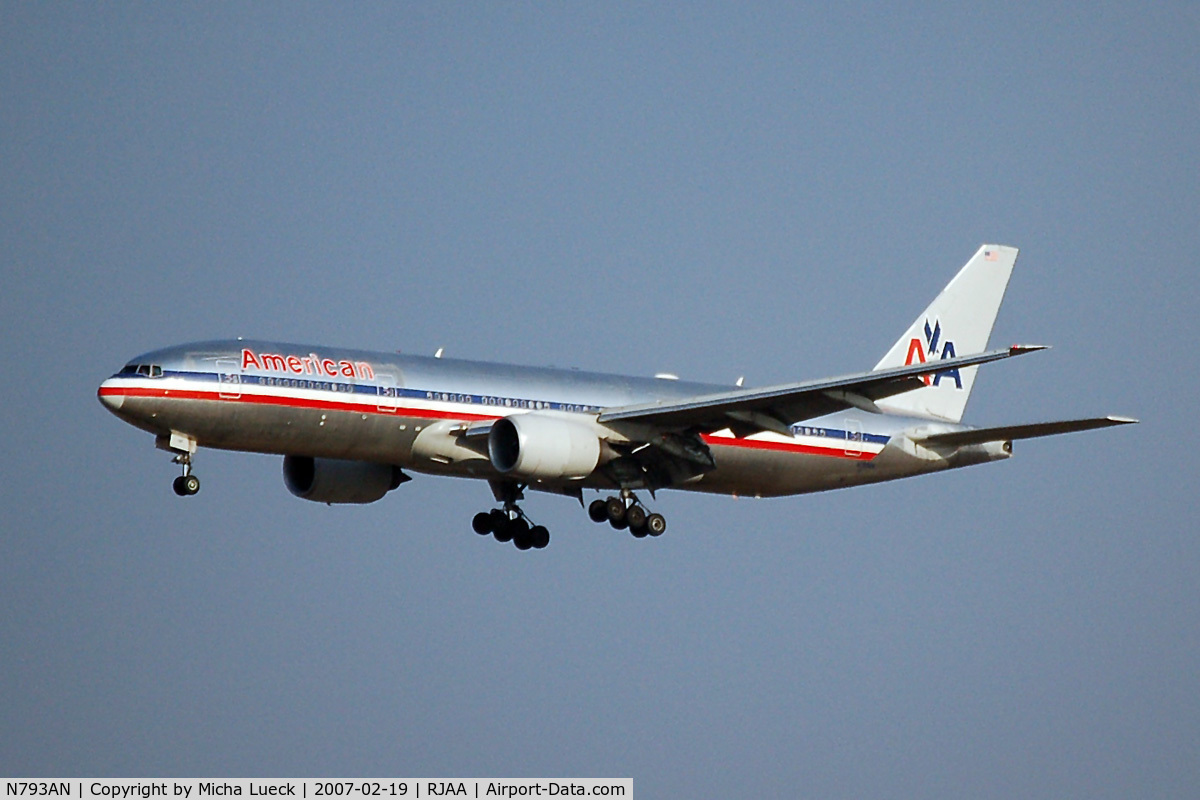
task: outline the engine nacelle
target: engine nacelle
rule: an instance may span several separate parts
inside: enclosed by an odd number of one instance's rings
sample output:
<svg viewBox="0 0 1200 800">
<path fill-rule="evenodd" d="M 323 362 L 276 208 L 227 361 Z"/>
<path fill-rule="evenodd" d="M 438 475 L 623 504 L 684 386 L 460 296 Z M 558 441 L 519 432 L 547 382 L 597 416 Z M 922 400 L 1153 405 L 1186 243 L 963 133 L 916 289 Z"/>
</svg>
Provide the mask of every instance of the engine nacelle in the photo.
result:
<svg viewBox="0 0 1200 800">
<path fill-rule="evenodd" d="M 409 478 L 396 466 L 368 462 L 299 456 L 285 456 L 283 464 L 283 474 L 286 487 L 294 495 L 303 499 L 326 503 L 351 503 L 362 504 L 376 501 Z"/>
<path fill-rule="evenodd" d="M 588 427 L 572 420 L 538 413 L 529 413 L 502 418 L 494 423 L 488 437 L 488 454 L 493 467 L 499 472 L 529 479 L 581 479 L 592 473 L 600 461 L 601 443 L 598 434 Z"/>
</svg>

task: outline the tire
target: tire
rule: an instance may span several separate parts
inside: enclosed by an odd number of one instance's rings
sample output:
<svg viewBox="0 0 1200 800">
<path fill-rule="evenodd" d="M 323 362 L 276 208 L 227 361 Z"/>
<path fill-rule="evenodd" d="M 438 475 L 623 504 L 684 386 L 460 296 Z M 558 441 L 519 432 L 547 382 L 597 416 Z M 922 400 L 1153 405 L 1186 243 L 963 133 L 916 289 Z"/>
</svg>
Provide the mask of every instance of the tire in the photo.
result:
<svg viewBox="0 0 1200 800">
<path fill-rule="evenodd" d="M 200 488 L 200 482 L 197 476 L 193 475 L 182 476 L 182 486 L 186 495 L 193 495 L 197 494 Z"/>
<path fill-rule="evenodd" d="M 645 527 L 646 521 L 648 515 L 646 509 L 639 505 L 635 504 L 628 508 L 626 514 L 626 519 L 631 530 L 637 530 Z"/>
<path fill-rule="evenodd" d="M 493 526 L 491 514 L 487 512 L 482 512 L 475 514 L 472 520 L 472 527 L 475 533 L 482 535 L 487 535 L 493 532 Z"/>
<path fill-rule="evenodd" d="M 520 550 L 528 550 L 532 545 L 530 541 L 530 527 L 528 522 L 522 518 L 518 518 L 509 523 L 512 531 L 511 537 L 514 544 Z"/>
<path fill-rule="evenodd" d="M 649 534 L 656 537 L 662 535 L 666 529 L 666 519 L 660 514 L 655 513 L 648 516 L 646 522 L 646 529 Z"/>
<path fill-rule="evenodd" d="M 537 549 L 543 549 L 549 544 L 550 536 L 548 529 L 539 525 L 532 528 L 530 532 L 530 540 L 533 547 Z"/>
<path fill-rule="evenodd" d="M 588 514 L 590 519 L 596 523 L 602 523 L 608 519 L 607 505 L 604 499 L 595 499 L 588 507 Z"/>
<path fill-rule="evenodd" d="M 185 477 L 181 476 L 177 476 L 172 483 L 172 487 L 175 494 L 181 497 L 187 495 L 186 489 L 183 482 Z"/>
<path fill-rule="evenodd" d="M 609 497 L 606 501 L 606 516 L 609 521 L 614 527 L 618 527 L 618 523 L 624 523 L 626 516 L 626 507 L 623 499 L 616 497 Z M 624 525 L 619 526 L 624 528 Z"/>
<path fill-rule="evenodd" d="M 512 541 L 516 533 L 515 525 L 510 521 L 506 521 L 502 524 L 493 528 L 493 536 L 498 542 L 505 543 Z"/>
</svg>

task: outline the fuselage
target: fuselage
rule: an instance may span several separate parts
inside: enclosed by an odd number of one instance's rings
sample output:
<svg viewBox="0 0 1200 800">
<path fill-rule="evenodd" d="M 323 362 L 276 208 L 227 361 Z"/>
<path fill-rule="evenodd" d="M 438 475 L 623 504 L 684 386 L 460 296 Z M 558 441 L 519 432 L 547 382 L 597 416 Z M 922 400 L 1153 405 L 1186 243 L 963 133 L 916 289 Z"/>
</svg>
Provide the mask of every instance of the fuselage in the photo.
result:
<svg viewBox="0 0 1200 800">
<path fill-rule="evenodd" d="M 530 412 L 578 422 L 615 445 L 635 439 L 637 432 L 595 422 L 602 409 L 672 400 L 730 390 L 729 386 L 505 364 L 247 340 L 223 340 L 182 345 L 142 354 L 100 385 L 98 397 L 118 417 L 159 437 L 184 435 L 202 447 L 388 464 L 422 473 L 503 480 L 485 451 L 466 449 L 455 438 L 468 426 Z M 759 431 L 742 437 L 727 429 L 702 435 L 716 466 L 666 487 L 747 496 L 770 496 L 802 493 L 891 479 L 1007 457 L 1006 449 L 978 445 L 934 452 L 913 442 L 927 434 L 963 429 L 952 423 L 851 410 L 792 424 L 788 433 Z M 635 478 L 617 478 L 612 471 L 598 468 L 586 476 L 530 481 L 532 488 L 572 492 L 581 489 L 639 488 Z"/>
</svg>

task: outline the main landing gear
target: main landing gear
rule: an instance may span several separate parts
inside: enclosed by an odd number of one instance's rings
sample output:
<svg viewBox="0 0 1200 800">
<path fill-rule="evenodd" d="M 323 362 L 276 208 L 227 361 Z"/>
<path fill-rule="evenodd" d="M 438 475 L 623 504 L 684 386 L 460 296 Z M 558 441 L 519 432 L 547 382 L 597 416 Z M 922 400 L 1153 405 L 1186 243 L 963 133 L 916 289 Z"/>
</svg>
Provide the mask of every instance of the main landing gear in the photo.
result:
<svg viewBox="0 0 1200 800">
<path fill-rule="evenodd" d="M 550 537 L 548 529 L 540 525 L 533 525 L 521 509 L 514 503 L 505 503 L 504 508 L 476 514 L 472 521 L 472 528 L 477 534 L 484 535 L 492 534 L 498 542 L 512 542 L 518 550 L 544 549 L 549 543 Z"/>
<path fill-rule="evenodd" d="M 472 528 L 479 535 L 493 535 L 496 540 L 503 543 L 512 542 L 519 550 L 542 549 L 549 545 L 550 536 L 547 528 L 532 523 L 516 502 L 524 498 L 523 487 L 515 483 L 495 481 L 490 483 L 496 500 L 502 503 L 502 508 L 477 513 L 472 520 Z"/>
<path fill-rule="evenodd" d="M 611 496 L 605 499 L 594 500 L 588 507 L 588 513 L 591 520 L 597 523 L 608 521 L 613 528 L 619 530 L 627 529 L 637 538 L 643 538 L 647 536 L 660 536 L 666 529 L 666 520 L 661 514 L 649 512 L 629 489 L 622 489 L 620 496 Z"/>
<path fill-rule="evenodd" d="M 174 492 L 180 496 L 189 496 L 197 494 L 200 488 L 200 482 L 198 477 L 192 473 L 192 454 L 187 451 L 178 455 L 173 459 L 173 463 L 182 465 L 183 474 L 175 478 L 172 485 Z"/>
</svg>

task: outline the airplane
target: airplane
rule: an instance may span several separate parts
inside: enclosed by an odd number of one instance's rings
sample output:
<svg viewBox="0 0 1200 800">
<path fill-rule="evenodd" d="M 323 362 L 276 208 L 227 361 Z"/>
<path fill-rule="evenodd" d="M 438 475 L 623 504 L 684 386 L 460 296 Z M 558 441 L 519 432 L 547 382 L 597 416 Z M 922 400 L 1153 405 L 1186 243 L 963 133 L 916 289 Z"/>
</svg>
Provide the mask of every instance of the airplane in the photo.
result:
<svg viewBox="0 0 1200 800">
<path fill-rule="evenodd" d="M 184 344 L 139 355 L 98 386 L 99 402 L 124 421 L 151 433 L 182 469 L 172 486 L 179 496 L 195 495 L 200 485 L 192 466 L 199 447 L 283 455 L 283 483 L 298 498 L 328 503 L 372 503 L 411 479 L 410 472 L 483 479 L 489 483 L 497 506 L 474 515 L 472 530 L 525 550 L 547 547 L 549 530 L 532 522 L 521 507 L 527 489 L 567 495 L 584 504 L 584 490 L 610 494 L 587 505 L 589 518 L 642 538 L 660 536 L 667 528 L 663 514 L 651 511 L 636 493 L 672 489 L 754 497 L 793 495 L 872 483 L 1006 459 L 1013 441 L 1138 422 L 1130 417 L 1110 416 L 977 428 L 960 423 L 980 365 L 1047 348 L 1035 344 L 985 350 L 1018 254 L 1017 248 L 984 244 L 869 372 L 755 388 L 685 382 L 670 374 L 646 378 L 445 358 L 364 351 L 241 339 Z"/>
</svg>

